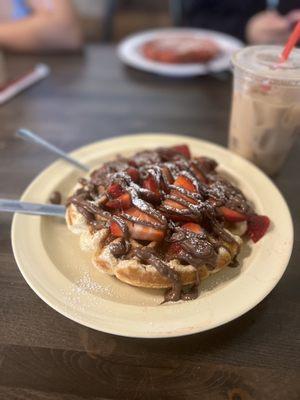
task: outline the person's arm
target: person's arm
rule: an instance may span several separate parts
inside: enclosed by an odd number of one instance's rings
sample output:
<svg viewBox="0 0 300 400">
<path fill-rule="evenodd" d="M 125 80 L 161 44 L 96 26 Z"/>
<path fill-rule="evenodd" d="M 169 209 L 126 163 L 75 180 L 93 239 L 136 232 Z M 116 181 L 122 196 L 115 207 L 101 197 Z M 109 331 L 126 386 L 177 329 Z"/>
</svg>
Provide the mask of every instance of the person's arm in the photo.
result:
<svg viewBox="0 0 300 400">
<path fill-rule="evenodd" d="M 69 0 L 29 0 L 28 4 L 32 12 L 29 16 L 21 20 L 8 22 L 0 24 L 0 48 L 14 51 L 25 52 L 64 50 L 69 50 L 73 51 L 81 49 L 82 43 L 82 33 L 74 10 Z"/>
<path fill-rule="evenodd" d="M 291 30 L 291 24 L 289 20 L 286 16 L 280 15 L 277 11 L 273 10 L 267 10 L 253 16 L 248 22 L 246 26 L 246 38 L 248 43 L 253 44 L 284 44 L 286 40 L 287 40 Z"/>
</svg>

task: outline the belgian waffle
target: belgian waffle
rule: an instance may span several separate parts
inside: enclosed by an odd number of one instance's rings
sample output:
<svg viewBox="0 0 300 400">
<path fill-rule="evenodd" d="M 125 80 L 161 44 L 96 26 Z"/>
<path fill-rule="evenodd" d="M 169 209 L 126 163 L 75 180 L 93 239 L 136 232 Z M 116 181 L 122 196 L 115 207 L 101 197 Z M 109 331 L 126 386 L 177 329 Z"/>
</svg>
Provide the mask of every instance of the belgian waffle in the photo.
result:
<svg viewBox="0 0 300 400">
<path fill-rule="evenodd" d="M 268 218 L 256 214 L 241 191 L 218 174 L 216 161 L 203 157 L 192 157 L 186 144 L 169 148 L 160 148 L 153 150 L 140 152 L 128 159 L 120 157 L 113 161 L 106 163 L 92 172 L 88 178 L 81 178 L 67 204 L 66 219 L 69 229 L 80 237 L 80 246 L 83 251 L 90 251 L 94 265 L 102 271 L 115 277 L 131 285 L 146 288 L 166 288 L 166 300 L 176 301 L 180 299 L 187 300 L 197 297 L 199 281 L 234 263 L 243 241 L 241 237 L 246 234 L 257 242 L 265 233 L 269 224 Z"/>
</svg>

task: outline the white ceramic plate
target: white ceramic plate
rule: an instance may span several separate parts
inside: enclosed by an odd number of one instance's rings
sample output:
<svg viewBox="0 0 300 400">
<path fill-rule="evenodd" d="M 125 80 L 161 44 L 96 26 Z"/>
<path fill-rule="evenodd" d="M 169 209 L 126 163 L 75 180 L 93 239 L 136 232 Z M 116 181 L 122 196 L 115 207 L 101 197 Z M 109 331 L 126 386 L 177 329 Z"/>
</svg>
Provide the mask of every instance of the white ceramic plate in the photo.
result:
<svg viewBox="0 0 300 400">
<path fill-rule="evenodd" d="M 211 73 L 216 73 L 230 68 L 230 62 L 232 54 L 243 47 L 243 43 L 234 37 L 218 32 L 200 29 L 184 28 L 168 28 L 166 29 L 159 29 L 147 31 L 132 35 L 122 41 L 118 47 L 118 53 L 119 57 L 125 64 L 145 71 L 173 77 L 189 77 Z M 148 41 L 166 35 L 178 35 L 178 33 L 211 39 L 215 40 L 222 50 L 222 55 L 207 63 L 174 64 L 170 64 L 149 60 L 144 57 L 140 50 L 141 46 Z"/>
<path fill-rule="evenodd" d="M 82 324 L 98 330 L 125 336 L 153 338 L 179 336 L 207 330 L 239 317 L 260 302 L 272 289 L 277 283 L 286 269 L 290 257 L 293 241 L 293 229 L 289 210 L 282 196 L 270 180 L 252 164 L 223 148 L 211 143 L 183 136 L 160 134 L 143 134 L 123 137 L 94 143 L 74 151 L 72 155 L 82 162 L 94 166 L 112 158 L 117 154 L 129 155 L 140 149 L 188 143 L 194 155 L 202 154 L 215 158 L 255 205 L 257 212 L 268 215 L 272 222 L 271 230 L 255 245 L 245 245 L 242 249 L 239 268 L 227 268 L 204 281 L 199 298 L 193 301 L 159 305 L 163 298 L 163 292 L 159 290 L 150 290 L 132 287 L 98 271 L 91 263 L 90 255 L 79 250 L 78 237 L 70 233 L 62 219 L 46 217 L 19 215 L 14 216 L 12 228 L 12 242 L 15 258 L 21 272 L 29 285 L 46 303 L 65 316 Z M 31 184 L 22 196 L 22 200 L 37 202 L 47 202 L 51 193 L 57 189 L 66 197 L 74 185 L 80 173 L 60 159 L 41 173 Z"/>
</svg>

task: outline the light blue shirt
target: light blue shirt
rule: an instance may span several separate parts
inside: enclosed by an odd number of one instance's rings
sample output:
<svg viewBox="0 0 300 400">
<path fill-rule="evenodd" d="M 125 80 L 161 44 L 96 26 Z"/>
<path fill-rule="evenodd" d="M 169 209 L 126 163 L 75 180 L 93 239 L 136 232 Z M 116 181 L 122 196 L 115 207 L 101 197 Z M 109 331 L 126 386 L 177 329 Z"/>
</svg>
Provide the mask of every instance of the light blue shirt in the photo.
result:
<svg viewBox="0 0 300 400">
<path fill-rule="evenodd" d="M 30 11 L 27 5 L 26 4 L 26 0 L 13 0 L 13 11 L 12 18 L 15 20 L 21 19 L 27 16 L 30 12 Z"/>
</svg>

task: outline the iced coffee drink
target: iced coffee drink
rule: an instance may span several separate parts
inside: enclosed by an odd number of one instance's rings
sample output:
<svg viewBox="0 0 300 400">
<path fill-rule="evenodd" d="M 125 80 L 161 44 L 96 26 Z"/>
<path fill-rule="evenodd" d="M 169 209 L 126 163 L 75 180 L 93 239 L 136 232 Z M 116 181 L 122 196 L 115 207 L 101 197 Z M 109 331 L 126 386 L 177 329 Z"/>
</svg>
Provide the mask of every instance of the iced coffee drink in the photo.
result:
<svg viewBox="0 0 300 400">
<path fill-rule="evenodd" d="M 253 162 L 270 175 L 278 171 L 286 158 L 296 136 L 300 131 L 300 49 L 294 49 L 288 61 L 282 64 L 277 63 L 282 49 L 278 46 L 255 46 L 245 48 L 236 53 L 233 58 L 234 74 L 234 84 L 229 139 L 229 148 Z"/>
</svg>

